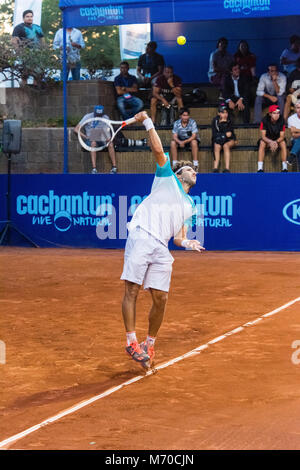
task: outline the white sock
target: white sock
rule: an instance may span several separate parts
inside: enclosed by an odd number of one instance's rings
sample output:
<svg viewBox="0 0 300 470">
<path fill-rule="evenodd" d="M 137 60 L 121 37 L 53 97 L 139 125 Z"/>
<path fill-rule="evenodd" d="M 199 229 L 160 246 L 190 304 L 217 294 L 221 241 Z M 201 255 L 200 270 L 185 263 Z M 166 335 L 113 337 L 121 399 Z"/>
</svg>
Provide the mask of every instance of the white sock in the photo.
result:
<svg viewBox="0 0 300 470">
<path fill-rule="evenodd" d="M 172 164 L 173 168 L 178 162 L 178 160 L 173 160 Z"/>
<path fill-rule="evenodd" d="M 285 161 L 283 162 L 282 163 L 282 168 L 283 170 L 287 169 L 287 162 Z"/>
<path fill-rule="evenodd" d="M 154 346 L 154 345 L 156 338 L 154 337 L 152 337 L 148 335 L 146 341 L 146 343 L 150 346 Z"/>
<path fill-rule="evenodd" d="M 132 332 L 127 332 L 126 334 L 127 342 L 127 346 L 128 346 L 132 343 L 136 341 L 137 341 L 136 332 L 134 331 Z"/>
<path fill-rule="evenodd" d="M 258 170 L 263 169 L 263 162 L 258 162 Z"/>
<path fill-rule="evenodd" d="M 194 167 L 198 167 L 198 160 L 193 160 L 193 163 Z"/>
</svg>

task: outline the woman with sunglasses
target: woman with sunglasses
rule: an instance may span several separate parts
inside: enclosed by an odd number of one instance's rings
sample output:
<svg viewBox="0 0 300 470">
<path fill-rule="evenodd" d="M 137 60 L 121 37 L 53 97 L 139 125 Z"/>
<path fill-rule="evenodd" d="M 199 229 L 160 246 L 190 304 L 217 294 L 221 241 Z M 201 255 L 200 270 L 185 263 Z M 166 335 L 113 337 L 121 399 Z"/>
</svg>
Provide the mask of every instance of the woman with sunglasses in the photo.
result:
<svg viewBox="0 0 300 470">
<path fill-rule="evenodd" d="M 258 168 L 257 172 L 264 172 L 264 161 L 265 153 L 268 148 L 272 153 L 274 153 L 280 149 L 281 154 L 282 166 L 282 172 L 287 172 L 287 149 L 285 135 L 285 126 L 283 117 L 280 112 L 279 106 L 274 104 L 269 107 L 269 112 L 263 119 L 260 125 L 261 137 L 258 143 L 259 147 L 258 152 Z"/>
</svg>

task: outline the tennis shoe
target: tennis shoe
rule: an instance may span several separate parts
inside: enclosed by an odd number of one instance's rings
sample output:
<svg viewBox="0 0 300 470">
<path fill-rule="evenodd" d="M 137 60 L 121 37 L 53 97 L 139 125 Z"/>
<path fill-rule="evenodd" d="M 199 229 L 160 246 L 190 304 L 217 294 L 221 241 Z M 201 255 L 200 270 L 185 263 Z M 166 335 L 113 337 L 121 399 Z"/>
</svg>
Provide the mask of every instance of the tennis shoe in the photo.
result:
<svg viewBox="0 0 300 470">
<path fill-rule="evenodd" d="M 290 153 L 289 158 L 288 156 L 287 162 L 289 165 L 293 165 L 295 158 L 296 160 L 296 155 L 292 153 Z"/>
<path fill-rule="evenodd" d="M 93 174 L 97 174 L 98 172 L 96 168 L 93 168 L 91 172 Z"/>
<path fill-rule="evenodd" d="M 152 363 L 154 359 L 155 355 L 154 346 L 151 346 L 145 341 L 140 344 L 141 351 L 142 349 L 150 358 L 150 363 Z"/>
<path fill-rule="evenodd" d="M 149 363 L 150 359 L 149 355 L 143 350 L 141 348 L 137 341 L 130 343 L 125 349 L 125 350 L 133 360 L 139 363 L 143 367 L 147 369 L 149 367 Z"/>
<path fill-rule="evenodd" d="M 110 174 L 116 174 L 117 172 L 117 167 L 113 166 L 110 171 Z"/>
</svg>

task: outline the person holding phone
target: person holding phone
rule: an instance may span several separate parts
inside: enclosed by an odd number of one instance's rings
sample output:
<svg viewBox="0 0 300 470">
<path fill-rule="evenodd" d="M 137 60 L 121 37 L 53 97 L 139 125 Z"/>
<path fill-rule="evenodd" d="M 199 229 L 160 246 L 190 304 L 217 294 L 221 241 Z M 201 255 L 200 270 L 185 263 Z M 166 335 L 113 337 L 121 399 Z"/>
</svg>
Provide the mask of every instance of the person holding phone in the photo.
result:
<svg viewBox="0 0 300 470">
<path fill-rule="evenodd" d="M 140 111 L 141 111 L 144 105 L 143 101 L 135 95 L 138 91 L 138 85 L 137 78 L 133 75 L 129 74 L 129 66 L 128 62 L 124 61 L 120 63 L 120 74 L 115 78 L 114 83 L 117 95 L 117 105 L 120 112 L 124 120 L 128 119 L 132 117 Z"/>
</svg>

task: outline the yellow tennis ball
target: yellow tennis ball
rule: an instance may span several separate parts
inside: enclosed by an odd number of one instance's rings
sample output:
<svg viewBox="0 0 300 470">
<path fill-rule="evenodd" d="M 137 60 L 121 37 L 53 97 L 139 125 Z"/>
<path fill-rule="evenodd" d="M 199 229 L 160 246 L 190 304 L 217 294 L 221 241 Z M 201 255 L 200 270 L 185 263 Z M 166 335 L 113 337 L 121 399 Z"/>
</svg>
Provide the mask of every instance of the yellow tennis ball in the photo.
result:
<svg viewBox="0 0 300 470">
<path fill-rule="evenodd" d="M 177 40 L 178 45 L 184 45 L 186 43 L 186 39 L 185 36 L 179 36 L 178 35 Z"/>
</svg>

